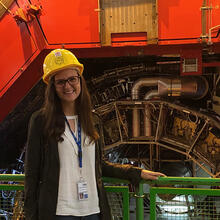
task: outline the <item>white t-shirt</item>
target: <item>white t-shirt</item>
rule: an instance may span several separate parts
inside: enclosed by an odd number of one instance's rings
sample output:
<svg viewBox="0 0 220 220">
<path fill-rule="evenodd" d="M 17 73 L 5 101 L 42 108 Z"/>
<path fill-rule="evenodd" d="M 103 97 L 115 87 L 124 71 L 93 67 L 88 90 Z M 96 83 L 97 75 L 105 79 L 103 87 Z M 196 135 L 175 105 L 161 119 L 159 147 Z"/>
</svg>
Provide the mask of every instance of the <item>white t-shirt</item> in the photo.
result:
<svg viewBox="0 0 220 220">
<path fill-rule="evenodd" d="M 88 188 L 88 199 L 81 201 L 78 198 L 77 187 L 77 183 L 80 179 L 80 172 L 78 154 L 78 147 L 68 127 L 67 123 L 65 123 L 65 130 L 63 136 L 64 141 L 58 143 L 58 147 L 60 163 L 60 171 L 59 182 L 58 197 L 56 215 L 61 215 L 84 216 L 91 215 L 100 212 L 96 181 L 95 174 L 95 142 L 89 143 L 89 138 L 84 136 L 85 135 L 81 129 L 82 149 L 82 175 L 83 179 L 87 182 Z M 77 123 L 78 117 L 76 116 L 72 116 L 75 120 L 75 137 L 77 133 Z"/>
</svg>

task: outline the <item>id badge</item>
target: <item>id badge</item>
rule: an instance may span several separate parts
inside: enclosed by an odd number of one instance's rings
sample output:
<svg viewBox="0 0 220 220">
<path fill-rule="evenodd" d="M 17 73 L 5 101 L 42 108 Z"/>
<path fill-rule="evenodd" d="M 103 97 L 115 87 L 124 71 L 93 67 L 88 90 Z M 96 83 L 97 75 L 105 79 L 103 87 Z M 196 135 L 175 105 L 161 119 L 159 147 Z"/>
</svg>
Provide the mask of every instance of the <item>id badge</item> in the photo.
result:
<svg viewBox="0 0 220 220">
<path fill-rule="evenodd" d="M 83 180 L 81 180 L 77 183 L 78 195 L 78 199 L 82 201 L 82 200 L 86 200 L 88 199 L 88 195 L 87 182 Z"/>
</svg>

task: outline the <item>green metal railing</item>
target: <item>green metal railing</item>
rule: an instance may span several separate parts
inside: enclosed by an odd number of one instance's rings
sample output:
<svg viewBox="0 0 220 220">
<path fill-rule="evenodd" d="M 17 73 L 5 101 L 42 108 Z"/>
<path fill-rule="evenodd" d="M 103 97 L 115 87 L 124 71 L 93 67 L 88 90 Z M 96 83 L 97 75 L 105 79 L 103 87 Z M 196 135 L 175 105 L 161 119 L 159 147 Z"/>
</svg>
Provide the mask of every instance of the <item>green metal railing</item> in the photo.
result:
<svg viewBox="0 0 220 220">
<path fill-rule="evenodd" d="M 184 202 L 177 199 L 175 199 L 175 196 L 180 195 L 184 195 L 187 199 L 189 195 L 193 197 L 193 201 L 189 202 L 188 200 L 184 201 L 188 206 L 187 214 L 188 212 L 190 217 L 186 218 L 178 218 L 181 219 L 201 219 L 214 220 L 220 219 L 220 211 L 219 214 L 216 211 L 216 204 L 214 204 L 216 199 L 220 201 L 220 189 L 211 189 L 211 186 L 215 186 L 220 187 L 220 178 L 203 178 L 193 177 L 195 178 L 187 177 L 168 177 L 164 178 L 159 178 L 159 180 L 153 182 L 158 186 L 150 187 L 150 220 L 163 219 L 159 217 L 156 210 L 157 204 L 157 198 L 162 195 L 174 195 L 174 197 L 172 200 L 176 200 L 177 205 L 178 205 Z M 175 218 L 169 218 L 169 214 L 166 214 L 166 219 L 173 219 Z M 175 211 L 176 220 L 179 213 Z M 198 200 L 198 198 L 203 198 L 203 201 Z M 220 209 L 220 203 L 217 204 L 219 205 L 218 209 Z M 166 187 L 160 187 L 164 185 L 166 185 Z M 174 203 L 171 202 L 171 205 L 174 205 Z M 167 185 L 171 185 L 168 188 Z M 208 200 L 205 199 L 208 198 Z"/>
<path fill-rule="evenodd" d="M 159 194 L 169 194 L 180 195 L 207 196 L 212 196 L 212 197 L 216 196 L 220 197 L 220 190 L 218 189 L 196 189 L 196 190 L 192 188 L 188 189 L 184 188 L 167 188 L 169 187 L 164 188 L 156 187 L 152 187 L 150 190 L 150 220 L 153 220 L 158 219 L 158 216 L 156 212 L 156 196 Z M 190 219 L 198 219 L 200 214 L 200 218 L 203 219 L 211 219 L 209 220 L 219 219 L 219 217 L 213 217 L 213 215 L 212 214 L 204 213 L 199 213 L 199 215 L 196 213 L 192 214 Z M 206 206 L 213 206 L 212 202 L 210 203 L 206 202 Z M 194 201 L 191 205 L 191 206 L 194 205 L 195 207 L 196 203 Z M 210 208 L 205 208 L 203 209 L 207 209 L 208 212 Z M 169 216 L 167 213 L 167 218 L 169 218 Z M 215 210 L 211 210 L 212 212 Z M 190 210 L 191 212 L 193 211 L 191 210 Z"/>
<path fill-rule="evenodd" d="M 127 186 L 105 186 L 105 189 L 107 193 L 118 193 L 122 194 L 123 202 L 122 200 L 123 204 L 122 206 L 123 210 L 122 218 L 126 220 L 129 220 L 129 190 Z"/>
<path fill-rule="evenodd" d="M 144 220 L 144 199 L 146 195 L 143 188 L 144 184 L 150 184 L 150 220 L 154 220 L 158 219 L 156 213 L 156 205 L 157 207 L 156 199 L 157 194 L 171 194 L 178 195 L 176 194 L 187 195 L 197 195 L 214 196 L 218 196 L 220 199 L 220 189 L 211 189 L 189 188 L 186 187 L 210 186 L 208 187 L 215 186 L 220 186 L 220 178 L 209 178 L 189 177 L 159 177 L 158 180 L 148 181 L 142 180 L 136 190 L 135 194 L 133 195 L 136 199 L 136 220 Z M 124 184 L 128 184 L 129 182 L 125 180 L 116 179 L 108 178 L 103 178 L 104 183 L 105 182 L 117 184 L 119 183 Z M 181 188 L 170 188 L 174 186 L 180 186 L 181 184 Z M 209 219 L 216 220 L 213 217 Z M 130 219 L 128 218 L 122 218 L 125 219 Z M 160 187 L 164 185 L 165 187 Z M 127 206 L 124 208 L 127 209 Z M 220 218 L 216 218 L 216 219 L 220 219 Z M 166 187 L 169 186 L 171 187 Z"/>
<path fill-rule="evenodd" d="M 103 178 L 103 182 L 106 184 L 105 188 L 108 193 L 120 193 L 122 196 L 123 220 L 129 220 L 129 202 L 131 197 L 135 197 L 136 201 L 136 220 L 144 220 L 144 198 L 148 196 L 144 191 L 144 184 L 150 184 L 150 196 L 149 194 L 150 202 L 150 220 L 154 220 L 159 219 L 157 211 L 158 204 L 162 204 L 157 202 L 158 197 L 163 194 L 174 195 L 186 195 L 198 196 L 196 195 L 205 196 L 215 196 L 220 199 L 220 189 L 209 189 L 213 186 L 220 187 L 220 179 L 216 178 L 204 178 L 192 177 L 194 178 L 186 177 L 159 177 L 158 180 L 152 181 L 146 181 L 142 180 L 139 185 L 136 189 L 134 193 L 130 193 L 128 187 L 129 181 L 119 179 L 107 178 Z M 24 187 L 23 183 L 24 181 L 24 175 L 20 174 L 12 174 L 14 175 L 6 174 L 0 174 L 0 190 L 11 191 L 23 191 Z M 196 205 L 194 204 L 190 204 L 190 208 Z M 205 188 L 201 188 L 204 186 L 208 186 L 209 188 Z M 214 217 L 210 219 L 215 219 Z"/>
</svg>

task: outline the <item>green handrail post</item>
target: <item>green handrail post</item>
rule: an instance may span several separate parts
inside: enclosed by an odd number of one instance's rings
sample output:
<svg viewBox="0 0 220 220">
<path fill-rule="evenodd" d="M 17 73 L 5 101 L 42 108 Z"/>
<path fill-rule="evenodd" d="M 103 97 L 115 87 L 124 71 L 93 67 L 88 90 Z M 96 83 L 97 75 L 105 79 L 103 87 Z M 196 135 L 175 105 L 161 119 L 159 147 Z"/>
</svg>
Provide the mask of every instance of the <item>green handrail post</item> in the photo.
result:
<svg viewBox="0 0 220 220">
<path fill-rule="evenodd" d="M 152 188 L 151 186 L 150 191 L 150 220 L 156 220 L 156 193 L 155 188 Z"/>
<path fill-rule="evenodd" d="M 130 211 L 129 202 L 129 189 L 127 186 L 125 190 L 123 193 L 123 207 L 125 207 L 125 209 L 123 211 L 123 219 L 128 220 L 130 219 L 130 214 L 129 216 Z"/>
<path fill-rule="evenodd" d="M 136 220 L 144 220 L 144 206 L 143 202 L 144 196 L 143 188 L 143 184 L 142 180 L 139 184 L 139 185 L 136 189 L 136 196 L 135 194 L 136 200 Z"/>
</svg>

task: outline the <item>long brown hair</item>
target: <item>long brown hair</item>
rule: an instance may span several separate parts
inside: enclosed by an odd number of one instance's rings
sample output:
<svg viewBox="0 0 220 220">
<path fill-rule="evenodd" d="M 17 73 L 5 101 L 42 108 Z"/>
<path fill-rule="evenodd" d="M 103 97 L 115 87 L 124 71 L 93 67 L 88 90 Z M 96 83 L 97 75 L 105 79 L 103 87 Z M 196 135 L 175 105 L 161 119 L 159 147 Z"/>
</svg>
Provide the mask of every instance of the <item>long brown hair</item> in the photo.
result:
<svg viewBox="0 0 220 220">
<path fill-rule="evenodd" d="M 48 140 L 50 138 L 54 138 L 58 141 L 63 141 L 63 138 L 60 136 L 64 133 L 65 127 L 65 116 L 63 112 L 61 103 L 60 99 L 57 95 L 54 84 L 54 75 L 49 81 L 45 93 L 45 101 L 43 106 L 41 110 L 43 116 L 45 120 L 44 137 Z M 89 136 L 91 141 L 98 140 L 99 136 L 94 126 L 92 115 L 92 107 L 90 95 L 87 88 L 85 80 L 82 75 L 80 79 L 81 87 L 81 92 L 79 96 L 76 100 L 76 111 L 78 115 L 82 128 L 86 135 Z"/>
</svg>

